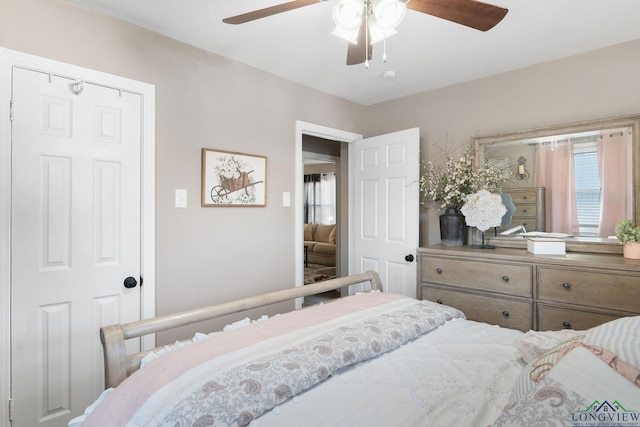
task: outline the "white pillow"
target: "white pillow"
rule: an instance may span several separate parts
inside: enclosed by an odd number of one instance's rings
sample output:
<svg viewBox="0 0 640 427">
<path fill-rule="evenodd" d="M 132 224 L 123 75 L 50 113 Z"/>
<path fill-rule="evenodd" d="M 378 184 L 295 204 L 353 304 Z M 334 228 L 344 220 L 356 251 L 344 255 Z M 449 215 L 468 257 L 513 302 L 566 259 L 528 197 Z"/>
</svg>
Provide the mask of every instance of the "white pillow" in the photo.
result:
<svg viewBox="0 0 640 427">
<path fill-rule="evenodd" d="M 622 360 L 632 365 L 640 371 L 640 316 L 622 318 L 597 326 L 586 331 L 580 331 L 574 335 L 567 333 L 570 337 L 555 346 L 531 361 L 524 369 L 516 381 L 509 402 L 513 403 L 519 401 L 533 389 L 537 388 L 537 383 L 555 366 L 559 355 L 568 347 L 573 345 L 577 342 L 582 342 L 589 345 L 601 347 L 617 355 Z M 553 334 L 545 333 L 550 342 Z"/>
<path fill-rule="evenodd" d="M 585 331 L 576 331 L 567 329 L 556 331 L 535 331 L 531 330 L 525 333 L 524 335 L 517 339 L 515 344 L 518 357 L 526 363 L 528 363 L 537 358 L 543 355 L 563 342 L 567 340 L 573 339 L 579 336 L 584 336 Z"/>
<path fill-rule="evenodd" d="M 634 417 L 640 417 L 640 389 L 624 378 L 608 365 L 585 348 L 577 347 L 572 350 L 548 371 L 547 375 L 518 400 L 507 405 L 493 425 L 497 427 L 516 426 L 520 427 L 538 425 L 542 426 L 605 425 L 611 415 L 617 418 L 630 420 Z M 606 418 L 603 424 L 601 418 Z"/>
</svg>

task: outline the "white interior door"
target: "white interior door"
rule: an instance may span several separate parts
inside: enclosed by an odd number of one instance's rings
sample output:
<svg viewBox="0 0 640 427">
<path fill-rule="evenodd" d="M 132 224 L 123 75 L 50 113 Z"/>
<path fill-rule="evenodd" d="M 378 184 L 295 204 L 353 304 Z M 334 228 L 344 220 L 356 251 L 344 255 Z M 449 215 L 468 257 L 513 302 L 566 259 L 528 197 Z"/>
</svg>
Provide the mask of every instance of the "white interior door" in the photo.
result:
<svg viewBox="0 0 640 427">
<path fill-rule="evenodd" d="M 11 369 L 13 426 L 63 426 L 95 399 L 103 387 L 103 365 L 98 331 L 101 325 L 130 321 L 140 319 L 140 286 L 125 288 L 122 283 L 128 275 L 139 281 L 141 269 L 141 95 L 95 84 L 76 82 L 70 79 L 14 66 L 12 73 L 12 137 L 11 314 Z"/>
<path fill-rule="evenodd" d="M 353 152 L 350 156 L 353 162 L 351 168 L 354 196 L 354 222 L 353 226 L 354 246 L 354 273 L 370 270 L 375 270 L 379 273 L 386 291 L 416 297 L 417 278 L 416 253 L 419 241 L 419 128 L 414 128 L 371 138 L 367 138 L 353 144 Z"/>
</svg>

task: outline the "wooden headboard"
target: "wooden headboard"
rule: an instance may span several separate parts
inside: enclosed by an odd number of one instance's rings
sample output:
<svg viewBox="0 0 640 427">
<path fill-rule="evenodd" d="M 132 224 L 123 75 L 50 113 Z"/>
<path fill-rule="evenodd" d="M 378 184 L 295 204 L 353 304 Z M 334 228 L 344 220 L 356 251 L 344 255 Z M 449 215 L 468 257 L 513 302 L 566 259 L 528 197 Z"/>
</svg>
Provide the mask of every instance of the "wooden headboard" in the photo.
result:
<svg viewBox="0 0 640 427">
<path fill-rule="evenodd" d="M 139 337 L 203 321 L 214 319 L 221 316 L 261 307 L 342 288 L 361 283 L 369 282 L 372 290 L 382 291 L 382 284 L 378 274 L 374 271 L 367 272 L 320 282 L 308 285 L 282 290 L 215 305 L 127 323 L 102 327 L 99 332 L 103 347 L 105 374 L 105 388 L 115 387 L 140 367 L 140 361 L 149 351 L 126 355 L 125 340 Z"/>
</svg>

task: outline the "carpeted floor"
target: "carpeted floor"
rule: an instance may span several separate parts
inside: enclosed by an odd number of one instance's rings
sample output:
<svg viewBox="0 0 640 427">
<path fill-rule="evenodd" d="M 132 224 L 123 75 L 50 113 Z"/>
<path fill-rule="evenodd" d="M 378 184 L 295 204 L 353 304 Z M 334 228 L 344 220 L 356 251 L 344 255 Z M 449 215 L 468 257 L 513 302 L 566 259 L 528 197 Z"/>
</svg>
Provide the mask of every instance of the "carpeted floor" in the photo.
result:
<svg viewBox="0 0 640 427">
<path fill-rule="evenodd" d="M 322 265 L 309 264 L 304 270 L 304 285 L 331 279 L 336 277 L 336 267 L 329 267 Z M 308 306 L 320 303 L 331 299 L 338 298 L 341 294 L 337 291 L 329 291 L 321 294 L 310 296 L 304 298 L 303 306 Z"/>
<path fill-rule="evenodd" d="M 305 267 L 304 272 L 304 284 L 308 284 L 326 280 L 331 279 L 336 277 L 336 266 L 331 267 L 323 266 L 325 265 L 308 264 L 308 267 Z"/>
</svg>

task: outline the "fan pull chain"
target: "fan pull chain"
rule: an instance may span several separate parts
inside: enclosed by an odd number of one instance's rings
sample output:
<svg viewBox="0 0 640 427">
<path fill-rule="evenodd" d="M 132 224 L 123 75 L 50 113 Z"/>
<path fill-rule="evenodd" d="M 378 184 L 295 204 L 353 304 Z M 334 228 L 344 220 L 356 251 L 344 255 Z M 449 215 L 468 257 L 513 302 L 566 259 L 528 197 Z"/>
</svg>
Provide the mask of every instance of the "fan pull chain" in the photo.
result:
<svg viewBox="0 0 640 427">
<path fill-rule="evenodd" d="M 383 62 L 385 62 L 387 61 L 386 48 L 386 31 L 384 32 L 383 43 Z"/>
</svg>

